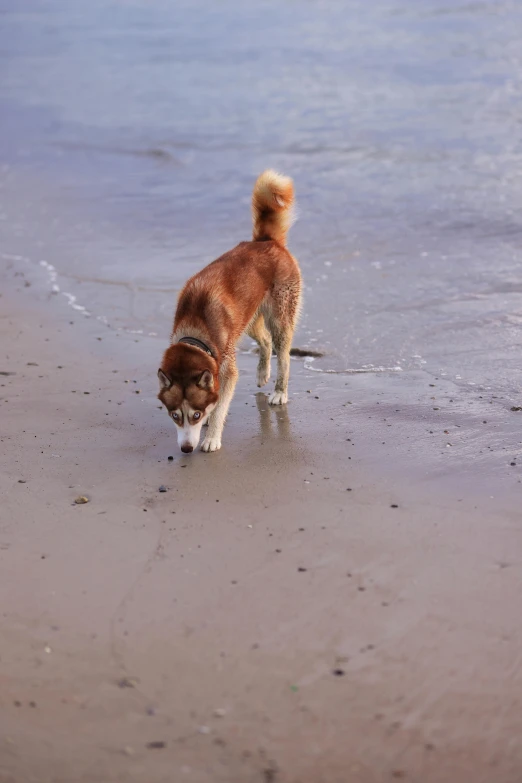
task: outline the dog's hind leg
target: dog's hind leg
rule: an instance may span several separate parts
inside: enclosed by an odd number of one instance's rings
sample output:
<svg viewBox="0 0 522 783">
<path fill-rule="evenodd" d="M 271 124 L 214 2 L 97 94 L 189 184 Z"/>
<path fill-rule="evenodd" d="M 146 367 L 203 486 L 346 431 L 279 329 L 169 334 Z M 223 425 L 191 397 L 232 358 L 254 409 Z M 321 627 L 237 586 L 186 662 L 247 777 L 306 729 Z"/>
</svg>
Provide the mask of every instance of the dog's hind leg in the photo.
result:
<svg viewBox="0 0 522 783">
<path fill-rule="evenodd" d="M 300 303 L 300 280 L 280 286 L 273 291 L 269 317 L 269 325 L 272 336 L 277 357 L 277 375 L 274 393 L 270 395 L 269 400 L 270 405 L 281 405 L 288 402 L 288 385 L 290 365 L 290 351 L 295 327 L 299 313 Z"/>
<path fill-rule="evenodd" d="M 267 383 L 270 377 L 270 365 L 272 349 L 272 339 L 270 333 L 266 327 L 263 315 L 259 314 L 251 323 L 247 330 L 247 334 L 259 344 L 259 360 L 257 370 L 257 386 L 262 387 Z"/>
<path fill-rule="evenodd" d="M 220 373 L 220 385 L 218 402 L 209 419 L 209 423 L 208 430 L 200 449 L 205 452 L 212 452 L 220 449 L 223 429 L 228 411 L 233 395 L 238 376 L 238 372 L 235 361 L 235 357 L 232 355 L 224 360 L 221 366 Z"/>
<path fill-rule="evenodd" d="M 286 328 L 280 328 L 273 331 L 273 336 L 274 344 L 277 356 L 277 376 L 275 386 L 275 390 L 269 397 L 269 404 L 274 405 L 282 405 L 288 402 L 288 385 L 290 365 L 290 349 L 292 343 L 293 331 Z"/>
</svg>

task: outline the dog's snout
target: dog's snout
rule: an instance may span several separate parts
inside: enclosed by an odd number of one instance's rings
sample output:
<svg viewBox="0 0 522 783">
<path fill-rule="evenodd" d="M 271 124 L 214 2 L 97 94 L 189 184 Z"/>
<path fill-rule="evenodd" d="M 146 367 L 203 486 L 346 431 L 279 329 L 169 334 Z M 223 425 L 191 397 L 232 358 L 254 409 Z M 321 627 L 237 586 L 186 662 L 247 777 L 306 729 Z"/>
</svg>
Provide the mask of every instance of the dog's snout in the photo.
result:
<svg viewBox="0 0 522 783">
<path fill-rule="evenodd" d="M 189 444 L 183 444 L 181 447 L 181 451 L 184 453 L 191 453 L 193 450 L 193 446 Z"/>
</svg>

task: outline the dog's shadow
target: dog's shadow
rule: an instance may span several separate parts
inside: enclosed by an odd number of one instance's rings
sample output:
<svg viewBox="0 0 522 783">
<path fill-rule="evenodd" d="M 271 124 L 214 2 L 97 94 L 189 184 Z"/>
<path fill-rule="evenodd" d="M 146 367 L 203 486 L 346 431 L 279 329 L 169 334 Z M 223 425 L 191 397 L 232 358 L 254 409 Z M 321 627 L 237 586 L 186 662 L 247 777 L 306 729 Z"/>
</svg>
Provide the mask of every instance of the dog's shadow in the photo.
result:
<svg viewBox="0 0 522 783">
<path fill-rule="evenodd" d="M 259 392 L 255 394 L 257 408 L 259 413 L 262 439 L 267 440 L 274 438 L 276 434 L 274 430 L 274 415 L 277 422 L 277 439 L 289 440 L 291 436 L 290 418 L 289 417 L 287 406 L 269 406 L 268 397 L 264 392 Z"/>
</svg>

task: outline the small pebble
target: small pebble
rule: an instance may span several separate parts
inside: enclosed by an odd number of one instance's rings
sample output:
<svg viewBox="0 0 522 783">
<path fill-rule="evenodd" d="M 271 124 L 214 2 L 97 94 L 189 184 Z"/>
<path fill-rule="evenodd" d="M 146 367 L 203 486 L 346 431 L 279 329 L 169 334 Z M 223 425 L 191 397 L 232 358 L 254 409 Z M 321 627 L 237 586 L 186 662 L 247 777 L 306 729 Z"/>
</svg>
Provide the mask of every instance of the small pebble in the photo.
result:
<svg viewBox="0 0 522 783">
<path fill-rule="evenodd" d="M 216 708 L 213 713 L 215 717 L 219 717 L 221 718 L 225 716 L 226 714 L 226 710 L 222 708 Z"/>
<path fill-rule="evenodd" d="M 166 742 L 162 741 L 153 741 L 147 743 L 146 746 L 149 749 L 162 749 L 166 747 Z"/>
<path fill-rule="evenodd" d="M 85 496 L 79 496 L 75 499 L 74 503 L 77 504 L 85 504 L 89 502 L 89 499 Z"/>
<path fill-rule="evenodd" d="M 161 485 L 158 490 L 160 493 L 164 493 L 167 492 L 167 489 L 165 485 Z"/>
<path fill-rule="evenodd" d="M 172 456 L 168 456 L 168 461 L 173 461 L 174 457 Z"/>
<path fill-rule="evenodd" d="M 333 670 L 333 675 L 337 677 L 340 677 L 345 675 L 345 671 L 342 669 L 338 668 Z"/>
<path fill-rule="evenodd" d="M 27 483 L 26 480 L 18 480 L 18 483 L 24 484 Z"/>
<path fill-rule="evenodd" d="M 137 680 L 129 677 L 123 677 L 123 678 L 119 680 L 117 684 L 119 688 L 135 688 L 137 684 Z"/>
<path fill-rule="evenodd" d="M 391 506 L 389 507 L 394 508 L 398 508 L 398 504 L 391 504 Z"/>
<path fill-rule="evenodd" d="M 306 568 L 302 567 L 298 567 L 298 572 L 306 572 L 307 570 Z"/>
</svg>

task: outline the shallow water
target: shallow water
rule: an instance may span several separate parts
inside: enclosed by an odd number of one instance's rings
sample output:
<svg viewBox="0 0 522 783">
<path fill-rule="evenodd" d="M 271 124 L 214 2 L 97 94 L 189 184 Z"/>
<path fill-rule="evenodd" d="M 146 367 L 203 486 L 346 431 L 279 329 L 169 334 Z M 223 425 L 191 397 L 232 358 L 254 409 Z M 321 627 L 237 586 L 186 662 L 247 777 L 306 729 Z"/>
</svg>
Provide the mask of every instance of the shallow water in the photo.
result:
<svg viewBox="0 0 522 783">
<path fill-rule="evenodd" d="M 290 236 L 290 247 L 300 260 L 305 280 L 305 306 L 295 345 L 327 352 L 311 366 L 335 371 L 422 368 L 465 384 L 485 385 L 514 397 L 521 385 L 522 284 L 520 242 L 522 235 L 522 6 L 515 2 L 443 2 L 439 0 L 251 2 L 108 0 L 73 3 L 62 0 L 0 0 L 0 73 L 1 249 L 4 258 L 20 255 L 36 264 L 47 261 L 41 272 L 75 304 L 119 327 L 168 336 L 176 292 L 187 276 L 250 233 L 249 193 L 257 173 L 271 165 L 294 177 L 301 215 Z"/>
</svg>

